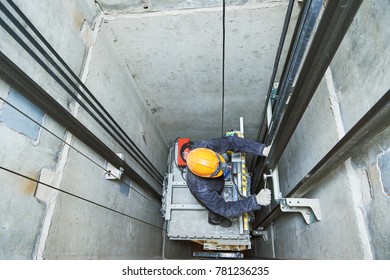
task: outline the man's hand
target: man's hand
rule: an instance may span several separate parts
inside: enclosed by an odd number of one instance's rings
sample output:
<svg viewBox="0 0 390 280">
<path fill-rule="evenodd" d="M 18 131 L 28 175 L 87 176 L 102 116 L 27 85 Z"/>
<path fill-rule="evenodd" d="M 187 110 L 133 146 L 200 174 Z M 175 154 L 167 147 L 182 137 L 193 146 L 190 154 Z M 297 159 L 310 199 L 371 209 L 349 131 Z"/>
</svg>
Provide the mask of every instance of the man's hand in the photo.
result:
<svg viewBox="0 0 390 280">
<path fill-rule="evenodd" d="M 271 190 L 269 189 L 263 189 L 257 194 L 256 199 L 259 205 L 264 206 L 268 206 L 271 202 Z"/>
<path fill-rule="evenodd" d="M 265 147 L 262 152 L 262 153 L 264 157 L 268 157 L 271 147 L 271 145 L 266 147 Z"/>
</svg>

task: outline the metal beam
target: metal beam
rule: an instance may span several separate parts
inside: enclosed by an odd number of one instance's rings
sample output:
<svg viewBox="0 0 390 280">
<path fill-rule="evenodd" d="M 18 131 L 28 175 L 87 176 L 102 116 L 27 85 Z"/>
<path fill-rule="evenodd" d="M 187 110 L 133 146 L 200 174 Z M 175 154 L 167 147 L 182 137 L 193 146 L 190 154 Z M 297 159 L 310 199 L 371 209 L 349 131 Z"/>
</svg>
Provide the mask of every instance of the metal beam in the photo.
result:
<svg viewBox="0 0 390 280">
<path fill-rule="evenodd" d="M 263 117 L 261 121 L 262 123 L 260 129 L 259 135 L 257 138 L 260 142 L 262 138 L 263 138 L 267 128 L 266 123 L 267 109 L 267 105 L 270 101 L 272 89 L 274 84 L 278 68 L 282 54 L 283 48 L 286 38 L 291 18 L 292 13 L 294 6 L 294 0 L 290 0 L 289 5 L 287 9 L 283 27 L 278 47 L 276 56 L 274 62 L 273 70 L 269 86 L 267 93 L 267 98 L 265 104 L 265 108 L 263 111 Z M 287 61 L 291 54 L 291 49 L 290 50 L 286 59 Z M 294 32 L 293 38 L 296 38 L 296 32 Z M 302 17 L 302 11 L 299 18 L 299 20 Z"/>
<path fill-rule="evenodd" d="M 283 116 L 277 128 L 269 156 L 265 161 L 261 160 L 254 177 L 254 183 L 253 190 L 257 192 L 263 185 L 262 174 L 268 169 L 272 169 L 276 166 L 301 119 L 326 71 L 360 6 L 362 0 L 343 0 L 341 1 L 328 1 L 318 26 L 296 82 L 293 92 L 284 112 Z"/>
<path fill-rule="evenodd" d="M 35 82 L 15 64 L 4 54 L 0 50 L 0 77 L 12 87 L 23 94 L 28 99 L 39 107 L 52 118 L 80 140 L 114 166 L 118 168 L 123 168 L 125 173 L 132 179 L 147 190 L 151 190 L 153 194 L 160 198 L 161 196 L 161 189 L 154 187 L 149 183 L 124 161 L 118 157 L 116 153 L 110 149 L 107 145 L 98 138 L 51 96 Z"/>
<path fill-rule="evenodd" d="M 390 126 L 390 89 L 348 132 L 318 163 L 287 195 L 287 197 L 301 197 L 313 189 L 314 189 L 316 183 L 322 179 L 352 156 L 359 152 L 363 147 L 370 143 L 370 140 L 385 129 Z M 282 213 L 277 205 L 257 227 L 266 227 Z"/>
<path fill-rule="evenodd" d="M 155 179 L 158 184 L 163 180 L 163 176 L 143 153 L 115 120 L 84 84 L 59 55 L 32 23 L 28 19 L 12 0 L 7 0 L 8 3 L 21 19 L 17 19 L 11 11 L 4 5 L 0 2 L 0 11 L 14 24 L 14 30 L 4 19 L 0 17 L 0 24 L 13 38 L 69 95 L 110 135 L 147 173 Z M 29 41 L 50 64 L 47 64 L 36 54 L 26 42 Z M 15 31 L 15 28 L 20 31 L 27 40 L 23 40 Z M 31 29 L 32 34 L 26 29 L 26 25 Z M 58 72 L 59 76 L 53 72 L 54 68 Z M 48 52 L 42 47 L 42 43 L 47 48 Z M 53 60 L 52 54 L 57 59 Z M 39 40 L 34 39 L 38 36 Z M 59 65 L 56 60 L 61 63 Z M 49 65 L 53 66 L 53 70 Z M 63 66 L 66 70 L 64 72 Z"/>
<path fill-rule="evenodd" d="M 288 99 L 293 88 L 294 81 L 298 73 L 303 60 L 318 19 L 322 6 L 322 0 L 308 0 L 305 4 L 303 14 L 296 31 L 297 35 L 290 49 L 292 49 L 291 55 L 284 68 L 281 80 L 277 89 L 277 101 L 275 107 L 264 143 L 268 145 L 271 144 L 276 132 L 280 126 L 280 122 L 282 121 Z"/>
<path fill-rule="evenodd" d="M 296 83 L 294 89 L 283 117 L 278 127 L 274 138 L 273 147 L 270 152 L 269 156 L 265 163 L 267 167 L 272 169 L 277 164 L 292 136 L 324 75 L 352 21 L 361 4 L 362 0 L 345 0 L 343 1 L 328 1 L 319 25 L 309 49 Z"/>
<path fill-rule="evenodd" d="M 386 128 L 390 126 L 390 89 L 368 112 L 319 162 L 292 190 L 288 195 L 288 197 L 301 197 L 313 189 L 313 184 L 323 177 L 331 172 L 339 165 L 360 151 L 364 145 L 368 144 L 370 139 L 371 139 Z"/>
</svg>

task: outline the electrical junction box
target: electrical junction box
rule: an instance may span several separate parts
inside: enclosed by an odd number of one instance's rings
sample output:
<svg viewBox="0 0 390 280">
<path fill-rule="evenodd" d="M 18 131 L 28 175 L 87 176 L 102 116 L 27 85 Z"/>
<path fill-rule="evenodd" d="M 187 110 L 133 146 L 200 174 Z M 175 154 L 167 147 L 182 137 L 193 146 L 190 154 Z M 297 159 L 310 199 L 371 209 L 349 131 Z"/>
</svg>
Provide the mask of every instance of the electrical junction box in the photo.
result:
<svg viewBox="0 0 390 280">
<path fill-rule="evenodd" d="M 180 153 L 183 146 L 184 145 L 188 144 L 190 140 L 189 138 L 179 138 L 177 141 L 177 148 L 178 146 L 177 155 L 177 164 L 179 167 L 183 167 L 187 166 L 186 161 L 182 158 L 182 154 Z M 187 155 L 189 151 L 189 147 L 186 147 L 183 152 L 183 156 L 185 156 Z"/>
</svg>

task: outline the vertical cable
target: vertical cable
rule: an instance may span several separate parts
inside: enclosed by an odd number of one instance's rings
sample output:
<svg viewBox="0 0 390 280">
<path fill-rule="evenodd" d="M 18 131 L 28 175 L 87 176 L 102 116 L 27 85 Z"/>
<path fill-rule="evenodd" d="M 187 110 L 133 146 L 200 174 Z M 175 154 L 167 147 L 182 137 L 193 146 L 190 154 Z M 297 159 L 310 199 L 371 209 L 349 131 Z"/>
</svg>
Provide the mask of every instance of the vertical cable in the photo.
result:
<svg viewBox="0 0 390 280">
<path fill-rule="evenodd" d="M 225 89 L 225 7 L 226 5 L 225 0 L 223 0 L 222 22 L 222 33 L 223 31 L 222 38 L 223 39 L 222 46 L 222 115 L 221 132 L 222 137 L 224 134 L 224 117 Z"/>
</svg>

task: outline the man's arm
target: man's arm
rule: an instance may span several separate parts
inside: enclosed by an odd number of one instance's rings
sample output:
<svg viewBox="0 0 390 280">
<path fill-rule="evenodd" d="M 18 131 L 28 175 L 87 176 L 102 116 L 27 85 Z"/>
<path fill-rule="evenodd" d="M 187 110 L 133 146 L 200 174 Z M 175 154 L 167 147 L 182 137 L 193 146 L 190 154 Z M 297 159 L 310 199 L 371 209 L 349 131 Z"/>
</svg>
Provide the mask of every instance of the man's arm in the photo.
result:
<svg viewBox="0 0 390 280">
<path fill-rule="evenodd" d="M 207 148 L 221 154 L 228 151 L 249 153 L 262 156 L 263 155 L 263 151 L 266 146 L 264 144 L 235 136 L 226 136 L 218 138 L 208 139 L 200 141 L 196 141 L 193 146 L 193 148 Z"/>
<path fill-rule="evenodd" d="M 237 217 L 245 213 L 251 212 L 257 210 L 261 208 L 256 199 L 256 196 L 252 195 L 242 200 L 226 202 L 223 197 L 214 191 L 210 191 L 206 189 L 204 189 L 193 193 L 196 197 L 207 209 L 215 213 L 228 218 L 232 218 Z"/>
</svg>

